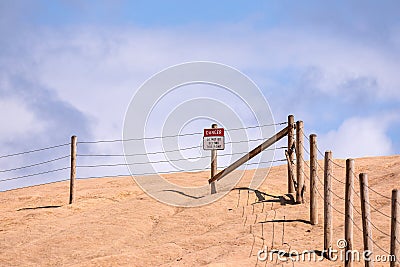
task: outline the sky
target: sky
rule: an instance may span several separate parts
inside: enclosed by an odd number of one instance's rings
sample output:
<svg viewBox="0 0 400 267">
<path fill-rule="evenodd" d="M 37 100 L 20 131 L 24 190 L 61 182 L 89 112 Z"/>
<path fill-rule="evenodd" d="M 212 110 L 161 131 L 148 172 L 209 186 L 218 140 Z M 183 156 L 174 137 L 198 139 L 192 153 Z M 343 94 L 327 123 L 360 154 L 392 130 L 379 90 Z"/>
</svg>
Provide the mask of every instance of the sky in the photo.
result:
<svg viewBox="0 0 400 267">
<path fill-rule="evenodd" d="M 0 108 L 3 115 L 0 119 L 0 140 L 1 156 L 38 148 L 68 143 L 72 134 L 82 141 L 121 139 L 125 113 L 133 95 L 149 77 L 170 66 L 190 61 L 210 61 L 228 65 L 242 72 L 255 82 L 268 102 L 276 122 L 286 121 L 288 115 L 294 113 L 296 120 L 303 120 L 306 134 L 317 133 L 320 151 L 332 150 L 334 157 L 343 158 L 400 154 L 400 148 L 400 40 L 400 9 L 398 1 L 284 1 L 126 1 L 85 1 L 17 0 L 0 2 Z M 63 157 L 69 153 L 68 145 L 54 149 L 0 159 L 0 169 L 6 170 Z M 68 177 L 68 169 L 60 172 L 24 178 L 0 183 L 0 190 Z M 27 175 L 68 166 L 70 159 L 64 158 L 48 164 L 10 172 L 0 172 L 0 179 Z M 123 146 L 111 144 L 80 144 L 80 153 L 121 153 Z M 81 176 L 107 175 L 107 171 L 82 169 Z M 81 164 L 94 164 L 92 159 L 82 159 Z M 97 159 L 96 163 L 110 163 L 109 159 Z M 234 99 L 226 105 L 235 105 Z M 189 100 L 194 94 L 187 93 Z M 121 162 L 121 158 L 111 162 Z"/>
</svg>

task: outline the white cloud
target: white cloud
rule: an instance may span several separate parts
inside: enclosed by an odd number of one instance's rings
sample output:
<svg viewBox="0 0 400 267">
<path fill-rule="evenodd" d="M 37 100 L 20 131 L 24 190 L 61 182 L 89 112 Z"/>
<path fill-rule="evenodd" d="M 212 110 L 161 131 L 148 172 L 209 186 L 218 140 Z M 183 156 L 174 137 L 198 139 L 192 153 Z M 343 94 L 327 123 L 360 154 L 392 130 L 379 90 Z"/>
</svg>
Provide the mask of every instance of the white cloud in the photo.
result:
<svg viewBox="0 0 400 267">
<path fill-rule="evenodd" d="M 37 134 L 42 132 L 46 126 L 46 123 L 36 117 L 36 116 L 23 101 L 13 98 L 4 98 L 0 100 L 0 105 L 3 111 L 3 115 L 0 118 L 1 131 L 0 132 L 0 138 L 3 142 L 8 141 L 12 138 L 13 140 L 19 138 L 25 138 L 28 136 Z"/>
<path fill-rule="evenodd" d="M 392 143 L 386 132 L 390 123 L 393 119 L 393 116 L 382 116 L 381 118 L 377 117 L 370 117 L 366 118 L 354 117 L 348 119 L 343 122 L 338 129 L 330 131 L 326 134 L 320 136 L 320 150 L 324 151 L 331 150 L 335 158 L 352 158 L 370 156 L 375 156 L 388 155 L 393 153 Z"/>
<path fill-rule="evenodd" d="M 199 60 L 210 60 L 230 64 L 252 76 L 252 71 L 265 73 L 270 79 L 274 79 L 274 73 L 284 73 L 287 69 L 296 71 L 307 84 L 326 94 L 336 96 L 343 95 L 352 100 L 362 93 L 388 99 L 392 97 L 399 98 L 400 77 L 396 74 L 400 66 L 399 61 L 387 54 L 385 50 L 378 47 L 369 47 L 361 43 L 326 35 L 286 29 L 258 31 L 240 29 L 236 31 L 228 27 L 212 29 L 207 31 L 194 31 L 189 28 L 169 29 L 150 29 L 126 28 L 120 29 L 110 28 L 100 29 L 93 27 L 89 28 L 63 30 L 56 32 L 50 30 L 45 34 L 39 32 L 39 40 L 29 44 L 32 48 L 36 67 L 33 71 L 42 84 L 56 91 L 58 96 L 95 120 L 94 131 L 98 137 L 114 136 L 119 135 L 125 109 L 133 93 L 145 79 L 165 67 L 186 61 Z M 362 89 L 348 89 L 351 83 L 359 83 Z M 290 91 L 295 96 L 303 92 Z M 230 37 L 222 33 L 231 32 Z M 305 120 L 306 112 L 301 111 Z M 301 98 L 309 98 L 305 93 Z M 297 89 L 295 84 L 288 84 Z"/>
<path fill-rule="evenodd" d="M 19 41 L 18 46 L 22 52 L 20 57 L 11 57 L 6 53 L 0 54 L 0 62 L 5 62 L 2 75 L 7 76 L 7 70 L 18 78 L 31 79 L 54 95 L 55 103 L 45 107 L 39 106 L 41 119 L 45 113 L 54 120 L 62 120 L 65 111 L 54 111 L 58 103 L 67 103 L 72 109 L 80 112 L 83 116 L 70 119 L 75 123 L 67 124 L 66 128 L 82 128 L 84 123 L 90 125 L 90 136 L 78 136 L 78 140 L 90 139 L 117 139 L 121 137 L 123 118 L 132 94 L 150 76 L 166 67 L 186 61 L 201 60 L 215 61 L 231 65 L 243 71 L 267 90 L 275 90 L 274 99 L 267 99 L 278 109 L 273 111 L 275 117 L 286 119 L 287 113 L 295 113 L 296 117 L 314 125 L 319 122 L 315 118 L 323 112 L 303 100 L 315 97 L 312 91 L 300 91 L 309 86 L 323 94 L 334 97 L 330 101 L 340 101 L 345 98 L 353 101 L 363 94 L 382 99 L 400 99 L 400 77 L 397 73 L 400 66 L 398 55 L 389 54 L 383 47 L 371 46 L 346 38 L 285 28 L 261 30 L 236 29 L 226 26 L 203 30 L 189 28 L 151 29 L 127 28 L 63 28 L 35 31 L 31 36 Z M 325 135 L 320 135 L 322 149 L 332 149 L 336 157 L 354 157 L 372 155 L 383 155 L 393 153 L 391 141 L 386 134 L 388 123 L 375 118 L 349 118 L 341 126 Z M 1 106 L 4 112 L 19 114 L 9 129 L 2 128 L 0 136 L 15 136 L 11 132 L 22 134 L 27 132 L 27 124 L 34 129 L 30 134 L 35 135 L 45 127 L 43 118 L 40 122 L 16 93 L 13 97 L 19 103 Z M 338 118 L 353 116 L 354 105 L 349 105 L 348 109 L 329 114 Z M 101 147 L 92 149 L 100 153 L 119 153 L 121 147 Z M 364 87 L 365 83 L 355 89 L 348 86 L 352 80 L 371 83 L 373 87 Z M 299 87 L 298 81 L 281 79 L 289 72 L 305 83 Z M 48 138 L 60 138 L 63 132 Z M 14 95 L 12 87 L 7 95 Z M 99 175 L 104 175 L 105 171 L 99 169 Z M 290 88 L 281 93 L 284 87 Z M 89 121 L 80 121 L 84 117 Z M 28 83 L 26 90 L 31 90 Z"/>
</svg>

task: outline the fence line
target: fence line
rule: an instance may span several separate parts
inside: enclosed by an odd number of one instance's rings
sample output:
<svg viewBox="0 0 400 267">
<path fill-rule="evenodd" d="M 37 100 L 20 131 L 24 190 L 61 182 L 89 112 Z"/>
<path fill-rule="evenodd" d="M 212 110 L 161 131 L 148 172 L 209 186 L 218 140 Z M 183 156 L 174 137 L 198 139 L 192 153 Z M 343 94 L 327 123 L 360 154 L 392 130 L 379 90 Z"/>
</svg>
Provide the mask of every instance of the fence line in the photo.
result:
<svg viewBox="0 0 400 267">
<path fill-rule="evenodd" d="M 173 152 L 179 152 L 192 149 L 198 149 L 202 146 L 193 146 L 191 147 L 184 147 L 179 149 L 162 151 L 157 151 L 145 153 L 131 154 L 77 154 L 76 157 L 125 157 L 142 156 L 162 154 Z M 22 166 L 19 166 L 7 169 L 0 170 L 0 174 L 5 173 L 22 170 L 60 161 L 71 157 L 71 154 L 62 156 L 43 161 Z M 46 174 L 58 172 L 69 169 L 70 166 L 65 165 L 47 171 L 35 172 L 3 179 L 0 179 L 0 183 L 10 181 Z M 0 156 L 0 159 L 5 158 L 22 155 L 64 147 L 71 145 L 71 142 L 67 143 L 51 146 L 15 153 Z M 200 156 L 198 157 L 192 157 L 181 159 L 176 159 L 153 161 L 139 162 L 133 164 L 158 164 L 186 160 L 194 160 L 209 157 L 207 156 Z M 125 163 L 116 163 L 114 164 L 94 164 L 78 165 L 77 168 L 113 167 L 124 166 L 129 165 Z M 137 140 L 157 139 L 184 136 L 191 136 L 204 133 L 202 132 L 195 132 L 197 133 L 177 134 L 179 135 L 146 137 L 138 139 Z M 243 127 L 231 129 L 229 131 L 252 129 L 288 124 L 286 122 L 255 126 Z M 77 142 L 77 144 L 84 144 L 105 143 L 121 141 L 126 141 L 126 140 L 120 140 L 102 140 Z M 264 138 L 244 140 L 226 142 L 226 144 L 249 143 L 264 140 Z M 284 162 L 283 158 L 278 160 L 255 162 L 246 164 L 246 167 L 249 166 L 278 162 Z M 237 152 L 233 153 L 226 153 L 218 155 L 219 157 L 236 156 L 247 152 Z M 206 170 L 209 168 L 205 168 L 201 169 L 186 170 L 187 171 L 197 171 Z M 282 149 L 287 148 L 282 146 L 275 149 Z M 153 173 L 138 174 L 141 175 L 148 175 Z M 63 181 L 66 179 L 59 179 L 56 181 Z M 86 177 L 81 177 L 78 179 L 83 179 Z M 127 141 L 131 141 L 134 139 L 129 139 Z M 271 151 L 274 149 L 267 149 Z M 184 170 L 178 170 L 181 171 L 186 171 Z"/>
<path fill-rule="evenodd" d="M 9 169 L 4 170 L 0 170 L 0 173 L 11 172 L 9 171 L 14 171 L 22 169 L 28 168 L 45 164 L 61 160 L 62 159 L 69 158 L 70 156 L 71 155 L 67 155 L 65 156 L 60 157 L 50 160 L 49 160 L 34 164 L 20 167 Z"/>
<path fill-rule="evenodd" d="M 0 160 L 2 158 L 5 158 L 20 155 L 32 153 L 47 150 L 62 147 L 70 145 L 70 143 L 66 143 L 64 144 L 56 145 L 43 148 L 36 149 L 27 151 L 21 152 L 5 155 L 0 156 Z"/>
<path fill-rule="evenodd" d="M 150 175 L 165 174 L 169 174 L 185 172 L 200 172 L 211 169 L 211 167 L 206 167 L 204 168 L 189 169 L 185 169 L 173 171 L 161 171 L 146 173 L 134 174 L 134 176 L 145 176 Z M 251 163 L 247 163 L 246 166 L 265 164 L 279 162 L 284 162 L 287 160 L 285 159 L 281 159 L 277 160 L 265 161 Z M 84 166 L 77 166 L 77 168 L 82 168 L 89 167 L 87 168 L 104 167 L 123 166 L 127 166 L 131 164 L 124 164 L 108 165 L 104 165 Z M 76 179 L 98 178 L 102 178 L 100 177 L 93 177 L 89 176 L 91 177 L 80 177 Z M 123 175 L 116 175 L 119 176 L 131 176 L 131 174 L 125 174 L 127 175 L 121 174 Z M 230 165 L 228 165 L 220 167 L 221 169 L 225 168 Z M 114 175 L 111 176 L 114 177 Z"/>
<path fill-rule="evenodd" d="M 381 234 L 386 237 L 391 237 L 391 235 L 381 229 L 374 224 L 371 219 L 367 218 L 368 223 L 377 231 Z M 369 236 L 367 236 L 370 241 L 380 250 L 390 256 L 390 252 L 386 249 L 385 249 Z M 370 206 L 373 210 L 386 217 L 391 219 L 392 217 L 384 213 L 377 208 L 368 201 L 366 204 Z M 391 198 L 384 195 L 375 190 L 371 186 L 367 185 L 365 186 L 378 195 L 386 199 L 390 200 Z M 362 233 L 363 231 L 354 220 L 353 218 L 350 218 L 354 227 Z M 353 210 L 355 210 L 359 216 L 362 216 L 361 212 L 355 207 L 354 203 L 350 201 L 350 205 L 352 206 Z M 329 160 L 336 166 L 342 169 L 346 169 L 346 167 L 341 165 L 333 160 Z M 344 214 L 339 208 L 338 210 L 334 205 L 330 205 L 334 210 L 340 214 L 345 216 L 345 212 Z M 331 173 L 331 177 L 338 182 L 345 185 L 346 183 L 342 181 L 336 177 Z M 345 199 L 336 194 L 330 187 L 328 190 L 337 197 L 345 201 Z M 356 192 L 353 186 L 351 186 L 351 189 L 360 200 L 360 195 Z M 319 196 L 323 199 L 324 198 L 317 186 L 316 190 Z M 310 155 L 310 153 L 304 145 L 302 146 L 306 153 Z M 317 179 L 322 186 L 323 184 L 317 173 Z M 317 162 L 319 168 L 324 169 L 318 161 Z M 317 148 L 319 154 L 324 156 L 322 152 Z M 309 167 L 306 160 L 303 158 L 304 163 Z M 304 136 L 309 142 L 309 138 L 303 133 Z M 396 237 L 395 242 L 400 243 L 400 242 Z M 305 172 L 304 174 L 307 179 L 308 177 Z M 355 172 L 351 173 L 356 177 Z"/>
<path fill-rule="evenodd" d="M 163 154 L 173 152 L 178 152 L 185 149 L 178 149 L 176 150 L 162 151 L 139 154 L 77 154 L 78 157 L 122 157 L 145 156 L 151 154 Z M 246 151 L 244 152 L 239 152 L 222 154 L 218 154 L 218 157 L 229 156 L 243 154 L 248 152 Z M 281 146 L 283 147 L 278 147 L 270 149 L 266 149 L 265 151 L 271 151 L 275 150 L 286 149 L 287 147 L 285 146 Z M 185 159 L 209 158 L 207 157 L 209 156 L 205 156 L 204 157 L 188 158 Z M 190 149 L 195 148 L 201 148 L 201 146 L 198 146 L 194 147 L 190 147 Z"/>
<path fill-rule="evenodd" d="M 203 132 L 190 133 L 173 135 L 125 139 L 86 141 L 77 142 L 77 144 L 95 144 L 149 140 L 190 136 L 203 134 Z M 201 146 L 185 147 L 174 150 L 132 154 L 76 154 L 77 157 L 127 157 L 163 154 L 201 148 Z M 301 140 L 294 145 L 297 164 L 297 174 L 309 181 L 310 177 L 304 169 L 298 165 L 304 164 L 311 169 L 304 157 L 302 151 L 311 156 L 310 152 Z M 70 158 L 70 154 L 36 163 L 24 166 L 1 170 L 0 173 L 5 173 L 35 167 L 62 160 L 63 159 Z M 69 166 L 46 171 L 17 176 L 0 180 L 0 182 L 12 181 L 45 174 L 58 172 L 72 168 Z M 56 145 L 0 156 L 0 159 L 37 152 L 54 149 L 71 145 L 70 143 Z M 180 172 L 199 172 L 212 169 L 210 166 L 205 168 L 170 171 L 161 171 L 150 173 L 135 174 L 135 176 L 139 176 L 161 174 L 170 174 Z M 208 156 L 200 156 L 178 159 L 160 160 L 156 161 L 134 162 L 133 164 L 150 164 L 169 163 L 179 161 L 208 158 Z M 77 165 L 76 168 L 94 168 L 128 166 L 132 164 L 124 163 L 117 163 L 113 164 L 105 164 Z M 230 129 L 225 131 L 231 131 L 260 128 L 288 124 L 288 122 L 270 124 Z M 389 219 L 394 219 L 373 205 L 366 199 L 362 205 L 366 205 L 375 212 Z M 288 161 L 286 159 L 276 159 L 276 160 L 253 162 L 247 162 L 242 165 L 247 166 L 257 165 Z M 373 223 L 368 216 L 365 220 L 375 230 L 385 237 L 391 237 L 391 235 L 381 229 Z M 226 142 L 225 144 L 229 144 L 248 143 L 265 140 L 265 138 L 257 138 L 259 139 L 239 140 Z M 377 191 L 367 184 L 365 184 L 365 189 L 371 191 L 384 199 L 393 201 L 392 198 L 388 197 Z M 368 235 L 367 236 L 373 245 L 389 255 L 391 254 Z M 310 144 L 310 140 L 303 131 L 297 131 L 293 134 L 296 140 L 301 139 L 298 135 L 304 137 Z M 337 198 L 346 202 L 345 197 L 341 197 L 330 187 L 325 189 Z M 345 169 L 347 168 L 329 157 L 328 161 L 340 169 Z M 352 208 L 359 216 L 364 217 L 354 204 L 355 202 L 350 200 L 349 204 Z M 339 214 L 346 216 L 346 214 L 330 202 L 329 206 Z M 329 176 L 339 183 L 347 186 L 347 184 L 335 176 L 332 171 Z M 242 154 L 247 152 L 236 152 L 217 155 L 220 157 L 230 156 Z M 355 189 L 353 183 L 350 187 L 352 192 L 357 196 L 359 201 L 363 198 Z M 25 187 L 31 187 L 59 182 L 67 181 L 70 179 L 63 179 L 55 181 Z M 351 216 L 350 219 L 353 226 L 363 233 L 363 231 Z M 324 202 L 325 200 L 324 196 L 315 184 L 315 190 Z M 121 174 L 117 175 L 110 175 L 105 177 L 122 177 L 131 176 L 131 174 Z M 324 183 L 317 172 L 316 177 L 320 184 L 324 187 Z M 293 149 L 286 146 L 279 147 L 265 150 L 286 149 Z M 106 176 L 99 177 L 80 177 L 75 179 L 81 180 L 88 178 L 101 178 Z M 316 160 L 317 166 L 322 170 L 326 169 Z M 318 153 L 324 157 L 326 156 L 316 147 Z M 223 169 L 230 165 L 230 164 L 218 168 Z M 394 242 L 400 243 L 396 236 Z M 296 124 L 301 126 L 302 121 Z M 288 164 L 293 164 L 293 162 L 288 162 Z M 353 171 L 354 177 L 357 177 Z M 17 188 L 9 190 L 16 190 Z"/>
<path fill-rule="evenodd" d="M 12 180 L 16 180 L 29 177 L 45 174 L 56 172 L 63 170 L 69 169 L 71 167 L 63 167 L 65 168 L 60 168 L 48 171 L 42 172 L 26 175 L 14 177 L 0 180 L 0 182 L 8 181 Z"/>
<path fill-rule="evenodd" d="M 204 133 L 202 132 L 197 132 L 193 133 L 182 134 L 172 135 L 161 136 L 145 137 L 138 138 L 122 139 L 106 140 L 88 141 L 79 141 L 78 144 L 88 144 L 103 143 L 122 142 L 137 141 L 150 140 L 159 139 L 170 138 L 187 136 L 200 135 Z M 243 127 L 230 129 L 226 129 L 226 131 L 232 131 L 250 129 L 266 127 L 274 126 L 283 125 L 287 124 L 287 122 L 280 122 L 278 123 L 268 124 L 264 125 L 254 126 Z M 256 141 L 260 141 L 258 140 L 253 140 Z"/>
</svg>

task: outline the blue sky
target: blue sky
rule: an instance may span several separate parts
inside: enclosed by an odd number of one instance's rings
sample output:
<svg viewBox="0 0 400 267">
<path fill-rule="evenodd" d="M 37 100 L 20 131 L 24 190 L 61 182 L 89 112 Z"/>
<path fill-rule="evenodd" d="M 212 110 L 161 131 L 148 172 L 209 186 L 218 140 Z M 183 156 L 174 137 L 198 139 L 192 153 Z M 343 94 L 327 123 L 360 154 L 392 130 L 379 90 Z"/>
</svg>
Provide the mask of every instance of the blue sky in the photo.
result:
<svg viewBox="0 0 400 267">
<path fill-rule="evenodd" d="M 0 145 L 3 155 L 38 147 L 68 142 L 71 135 L 76 134 L 80 140 L 117 139 L 121 137 L 125 111 L 134 92 L 150 76 L 167 67 L 184 62 L 199 60 L 220 62 L 237 68 L 255 81 L 268 101 L 277 121 L 285 121 L 288 114 L 295 114 L 296 118 L 304 120 L 307 134 L 314 132 L 318 134 L 321 150 L 332 149 L 335 156 L 340 158 L 400 154 L 400 74 L 400 10 L 398 1 L 201 1 L 47 1 L 0 1 L 0 100 L 2 115 L 0 133 Z M 1 163 L 3 168 L 18 166 L 45 159 L 49 155 L 33 155 Z M 122 148 L 107 148 L 108 153 Z"/>
</svg>

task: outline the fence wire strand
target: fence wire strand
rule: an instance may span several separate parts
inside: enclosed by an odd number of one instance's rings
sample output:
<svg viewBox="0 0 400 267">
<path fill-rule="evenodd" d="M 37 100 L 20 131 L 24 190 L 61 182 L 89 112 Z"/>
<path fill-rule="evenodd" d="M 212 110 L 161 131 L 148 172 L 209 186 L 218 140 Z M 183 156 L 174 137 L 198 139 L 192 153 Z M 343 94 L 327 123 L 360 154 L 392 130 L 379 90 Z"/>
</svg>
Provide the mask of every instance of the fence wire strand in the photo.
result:
<svg viewBox="0 0 400 267">
<path fill-rule="evenodd" d="M 68 169 L 71 167 L 63 167 L 65 168 L 60 168 L 48 171 L 42 172 L 26 175 L 14 177 L 0 180 L 0 182 L 10 181 L 12 180 L 16 180 L 29 177 L 45 174 L 56 172 Z"/>
<path fill-rule="evenodd" d="M 369 219 L 367 219 L 373 228 L 381 234 L 386 237 L 390 237 L 390 234 L 383 231 L 378 227 Z M 370 206 L 373 210 L 386 217 L 391 219 L 392 217 L 382 212 L 374 206 L 369 202 L 365 204 Z M 378 243 L 369 236 L 368 237 L 378 249 L 389 255 L 391 254 L 379 245 Z M 382 197 L 386 199 L 392 199 L 384 195 L 371 188 L 370 186 L 366 186 L 372 191 Z M 345 216 L 345 213 L 338 209 L 330 202 L 330 206 L 337 212 Z M 352 209 L 361 216 L 363 215 L 359 212 L 357 208 L 351 200 L 350 205 L 354 208 Z M 334 165 L 342 169 L 346 169 L 346 167 L 341 165 L 337 163 L 333 160 L 330 160 Z M 352 217 L 351 219 L 353 225 L 362 233 L 363 231 L 356 223 Z M 345 201 L 345 198 L 339 196 L 331 189 L 328 190 L 337 197 Z M 331 174 L 331 177 L 335 180 L 345 185 L 346 183 L 340 180 Z M 359 199 L 361 201 L 360 195 L 355 191 L 354 186 L 352 186 L 351 189 Z M 324 199 L 324 197 L 316 186 L 316 191 L 321 198 Z M 321 180 L 318 175 L 316 177 L 320 184 L 323 186 L 323 182 Z M 317 148 L 318 151 L 321 156 L 325 157 L 323 153 Z M 310 154 L 306 147 L 303 145 L 304 150 L 309 154 Z M 318 166 L 323 170 L 325 169 L 320 165 L 318 161 L 317 162 Z M 310 167 L 307 163 L 303 158 L 303 162 L 309 167 Z M 306 135 L 303 133 L 304 137 L 309 141 Z M 307 177 L 307 176 L 303 170 L 303 174 Z M 354 177 L 357 177 L 354 172 L 353 173 Z M 396 237 L 396 242 L 400 243 Z"/>
<path fill-rule="evenodd" d="M 138 176 L 145 176 L 149 175 L 168 174 L 181 173 L 192 172 L 200 172 L 204 171 L 209 170 L 212 168 L 210 167 L 207 167 L 203 168 L 198 168 L 186 170 L 182 169 L 181 170 L 169 171 L 160 171 L 148 173 L 143 173 L 133 174 L 131 175 Z M 130 164 L 122 163 L 120 164 L 105 164 L 81 166 L 77 166 L 77 168 L 86 168 L 107 167 L 127 166 Z M 287 160 L 285 159 L 281 159 L 277 160 L 265 161 L 250 163 L 246 163 L 242 165 L 248 166 L 265 164 L 279 162 L 283 162 Z M 95 177 L 81 177 L 78 179 L 95 178 Z M 227 166 L 222 166 L 218 168 L 224 169 L 230 165 L 225 165 Z M 118 175 L 121 176 L 131 176 L 129 175 Z M 96 177 L 100 179 L 102 177 Z"/>
<path fill-rule="evenodd" d="M 86 144 L 105 143 L 122 142 L 137 141 L 150 140 L 159 139 L 170 138 L 187 136 L 200 135 L 204 133 L 202 132 L 195 132 L 193 133 L 182 134 L 172 135 L 161 136 L 145 137 L 137 138 L 121 139 L 107 140 L 87 141 L 82 141 L 76 142 L 79 144 Z M 281 122 L 277 123 L 269 124 L 254 126 L 242 127 L 238 128 L 228 129 L 225 131 L 231 131 L 249 129 L 267 127 L 273 126 L 284 125 L 288 123 L 286 122 Z"/>
<path fill-rule="evenodd" d="M 38 163 L 21 167 L 9 169 L 4 170 L 0 170 L 0 173 L 3 173 L 13 171 L 19 170 L 32 167 L 41 165 L 57 161 L 70 157 L 70 155 L 66 155 L 66 156 L 59 157 L 51 160 L 45 161 Z"/>
<path fill-rule="evenodd" d="M 11 189 L 5 190 L 0 190 L 0 192 L 6 192 L 13 191 L 21 189 L 30 188 L 46 185 L 62 182 L 68 181 L 71 179 L 60 179 L 62 180 L 50 181 L 52 182 L 43 183 L 32 185 L 25 186 Z"/>
<path fill-rule="evenodd" d="M 72 144 L 70 143 L 66 143 L 64 144 L 56 145 L 43 148 L 36 149 L 27 151 L 21 152 L 5 155 L 0 156 L 0 159 L 14 156 L 27 154 L 36 152 L 43 151 L 51 149 L 53 149 L 66 146 Z"/>
</svg>

